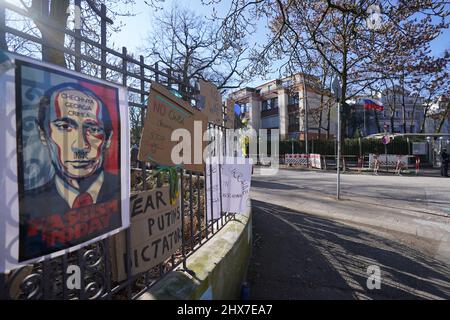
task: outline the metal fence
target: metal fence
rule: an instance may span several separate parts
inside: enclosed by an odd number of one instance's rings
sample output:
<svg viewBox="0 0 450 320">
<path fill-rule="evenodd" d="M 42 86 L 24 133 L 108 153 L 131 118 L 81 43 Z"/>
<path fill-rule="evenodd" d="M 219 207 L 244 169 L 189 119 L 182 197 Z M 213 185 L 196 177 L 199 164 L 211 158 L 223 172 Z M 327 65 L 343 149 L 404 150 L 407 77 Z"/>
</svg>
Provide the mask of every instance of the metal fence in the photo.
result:
<svg viewBox="0 0 450 320">
<path fill-rule="evenodd" d="M 233 214 L 221 212 L 219 219 L 214 219 L 212 212 L 206 212 L 206 201 L 212 201 L 211 196 L 207 194 L 204 174 L 178 169 L 181 185 L 182 238 L 181 248 L 166 261 L 155 267 L 140 274 L 132 275 L 131 268 L 131 237 L 129 228 L 125 230 L 126 254 L 126 281 L 114 282 L 111 275 L 112 251 L 110 239 L 105 239 L 74 252 L 13 271 L 8 274 L 0 274 L 0 299 L 133 299 L 137 298 L 176 267 L 181 265 L 187 272 L 186 259 L 209 239 L 229 221 L 235 218 Z M 100 21 L 100 42 L 95 41 L 83 35 L 81 30 L 59 29 L 48 17 L 49 0 L 43 0 L 42 10 L 40 14 L 33 14 L 13 4 L 0 0 L 0 49 L 4 51 L 18 52 L 8 44 L 11 39 L 19 39 L 25 43 L 54 49 L 65 54 L 66 59 L 73 61 L 73 69 L 78 72 L 92 75 L 92 67 L 99 68 L 99 78 L 120 83 L 128 88 L 130 96 L 129 107 L 135 121 L 131 125 L 131 129 L 139 133 L 143 125 L 146 108 L 145 104 L 148 94 L 151 80 L 162 84 L 168 88 L 177 90 L 185 100 L 195 105 L 195 97 L 198 92 L 196 84 L 191 81 L 183 81 L 177 73 L 170 69 L 160 69 L 157 63 L 151 65 L 146 63 L 142 54 L 138 60 L 129 55 L 125 46 L 120 52 L 107 47 L 107 24 L 112 22 L 106 15 L 107 11 L 105 4 L 98 8 L 93 8 Z M 47 42 L 42 38 L 8 23 L 7 17 L 12 13 L 42 24 L 56 31 L 64 33 L 66 38 L 73 38 L 73 46 L 59 46 Z M 149 164 L 140 163 L 135 167 L 130 169 L 135 178 L 136 182 L 132 189 L 139 191 L 149 190 L 152 186 L 162 186 L 165 182 L 165 177 Z M 67 270 L 70 265 L 78 265 L 81 271 L 81 289 L 69 289 L 66 285 L 68 277 Z M 82 47 L 87 45 L 99 50 L 99 59 L 82 52 Z M 209 126 L 218 130 L 224 130 L 224 128 L 210 123 Z M 75 5 L 81 6 L 83 0 L 75 0 Z"/>
</svg>

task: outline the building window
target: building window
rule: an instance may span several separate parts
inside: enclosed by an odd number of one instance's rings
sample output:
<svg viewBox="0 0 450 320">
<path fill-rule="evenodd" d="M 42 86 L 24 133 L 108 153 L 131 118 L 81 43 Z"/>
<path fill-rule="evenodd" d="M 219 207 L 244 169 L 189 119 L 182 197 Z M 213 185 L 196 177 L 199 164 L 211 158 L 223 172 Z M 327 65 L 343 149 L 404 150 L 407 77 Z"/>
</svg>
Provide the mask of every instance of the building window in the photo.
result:
<svg viewBox="0 0 450 320">
<path fill-rule="evenodd" d="M 297 116 L 289 116 L 289 125 L 298 125 L 299 123 L 299 117 Z"/>
<path fill-rule="evenodd" d="M 299 93 L 297 92 L 295 93 L 294 93 L 288 96 L 288 105 L 299 105 Z"/>
<path fill-rule="evenodd" d="M 272 87 L 272 85 L 268 85 L 268 91 L 271 91 Z"/>
<path fill-rule="evenodd" d="M 240 105 L 241 114 L 245 113 L 249 111 L 249 108 L 248 103 L 245 103 Z"/>
<path fill-rule="evenodd" d="M 278 108 L 278 98 L 271 98 L 273 99 L 263 100 L 262 103 L 262 111 L 265 111 Z"/>
</svg>

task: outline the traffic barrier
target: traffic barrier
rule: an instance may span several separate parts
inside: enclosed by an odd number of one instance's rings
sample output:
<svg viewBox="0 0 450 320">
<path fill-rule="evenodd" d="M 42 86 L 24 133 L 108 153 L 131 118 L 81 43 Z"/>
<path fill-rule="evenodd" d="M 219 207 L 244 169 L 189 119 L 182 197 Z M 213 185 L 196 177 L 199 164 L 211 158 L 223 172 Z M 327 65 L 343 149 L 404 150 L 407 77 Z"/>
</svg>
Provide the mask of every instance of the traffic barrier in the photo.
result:
<svg viewBox="0 0 450 320">
<path fill-rule="evenodd" d="M 340 167 L 342 168 L 342 172 L 344 172 L 350 170 L 354 168 L 358 168 L 358 158 L 357 156 L 349 155 L 342 155 L 340 159 Z M 336 155 L 322 155 L 322 159 L 323 163 L 322 168 L 326 170 L 329 168 L 335 168 L 337 163 L 336 162 Z"/>
<path fill-rule="evenodd" d="M 321 159 L 321 155 L 319 154 L 285 154 L 285 164 L 290 165 L 298 165 L 310 167 L 320 169 L 322 168 Z"/>
<path fill-rule="evenodd" d="M 374 154 L 369 154 L 369 168 L 373 168 L 375 163 L 375 157 L 377 157 L 379 162 L 379 166 L 389 168 L 389 167 L 393 168 L 397 168 L 397 162 L 400 160 L 401 163 L 404 167 L 408 165 L 408 156 L 406 155 L 381 154 L 378 155 Z"/>
</svg>

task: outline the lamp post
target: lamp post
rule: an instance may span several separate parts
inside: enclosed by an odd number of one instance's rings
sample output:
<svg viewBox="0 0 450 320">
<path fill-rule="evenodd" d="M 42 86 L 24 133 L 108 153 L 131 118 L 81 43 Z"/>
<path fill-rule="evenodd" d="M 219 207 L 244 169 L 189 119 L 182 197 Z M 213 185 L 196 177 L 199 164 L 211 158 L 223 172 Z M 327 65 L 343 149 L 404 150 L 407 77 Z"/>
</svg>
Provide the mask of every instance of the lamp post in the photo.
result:
<svg viewBox="0 0 450 320">
<path fill-rule="evenodd" d="M 341 145 L 341 120 L 340 103 L 340 99 L 342 95 L 342 89 L 340 81 L 337 76 L 335 77 L 332 83 L 332 90 L 337 103 L 337 161 L 336 159 L 337 167 L 337 181 L 336 196 L 337 200 L 340 200 L 340 167 Z"/>
</svg>

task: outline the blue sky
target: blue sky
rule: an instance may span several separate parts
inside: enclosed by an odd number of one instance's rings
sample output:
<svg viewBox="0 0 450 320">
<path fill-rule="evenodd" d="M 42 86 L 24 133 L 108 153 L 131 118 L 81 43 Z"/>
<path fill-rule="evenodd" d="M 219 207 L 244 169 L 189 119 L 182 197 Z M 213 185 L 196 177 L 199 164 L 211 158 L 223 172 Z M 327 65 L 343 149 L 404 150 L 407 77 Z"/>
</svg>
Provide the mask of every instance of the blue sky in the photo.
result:
<svg viewBox="0 0 450 320">
<path fill-rule="evenodd" d="M 145 44 L 148 35 L 151 31 L 151 26 L 150 22 L 155 13 L 153 9 L 148 6 L 141 0 L 136 0 L 136 5 L 128 8 L 136 14 L 135 16 L 122 18 L 122 21 L 125 25 L 120 33 L 114 34 L 110 40 L 109 45 L 120 48 L 125 45 L 130 53 L 142 54 L 142 48 Z M 168 11 L 175 3 L 179 6 L 186 7 L 194 11 L 199 15 L 210 16 L 214 7 L 219 15 L 225 15 L 228 9 L 229 3 L 227 0 L 223 0 L 218 4 L 214 4 L 206 6 L 202 5 L 200 0 L 186 0 L 182 1 L 170 0 L 166 0 L 162 3 L 157 4 Z M 441 55 L 446 49 L 450 51 L 450 29 L 446 29 L 439 37 L 432 42 L 431 47 L 433 55 L 437 56 Z M 252 35 L 248 42 L 252 43 L 261 43 L 264 41 L 266 32 L 265 27 L 266 21 L 261 21 L 258 25 L 258 29 L 256 33 Z M 262 83 L 269 79 L 256 79 L 251 85 L 257 85 Z"/>
</svg>

